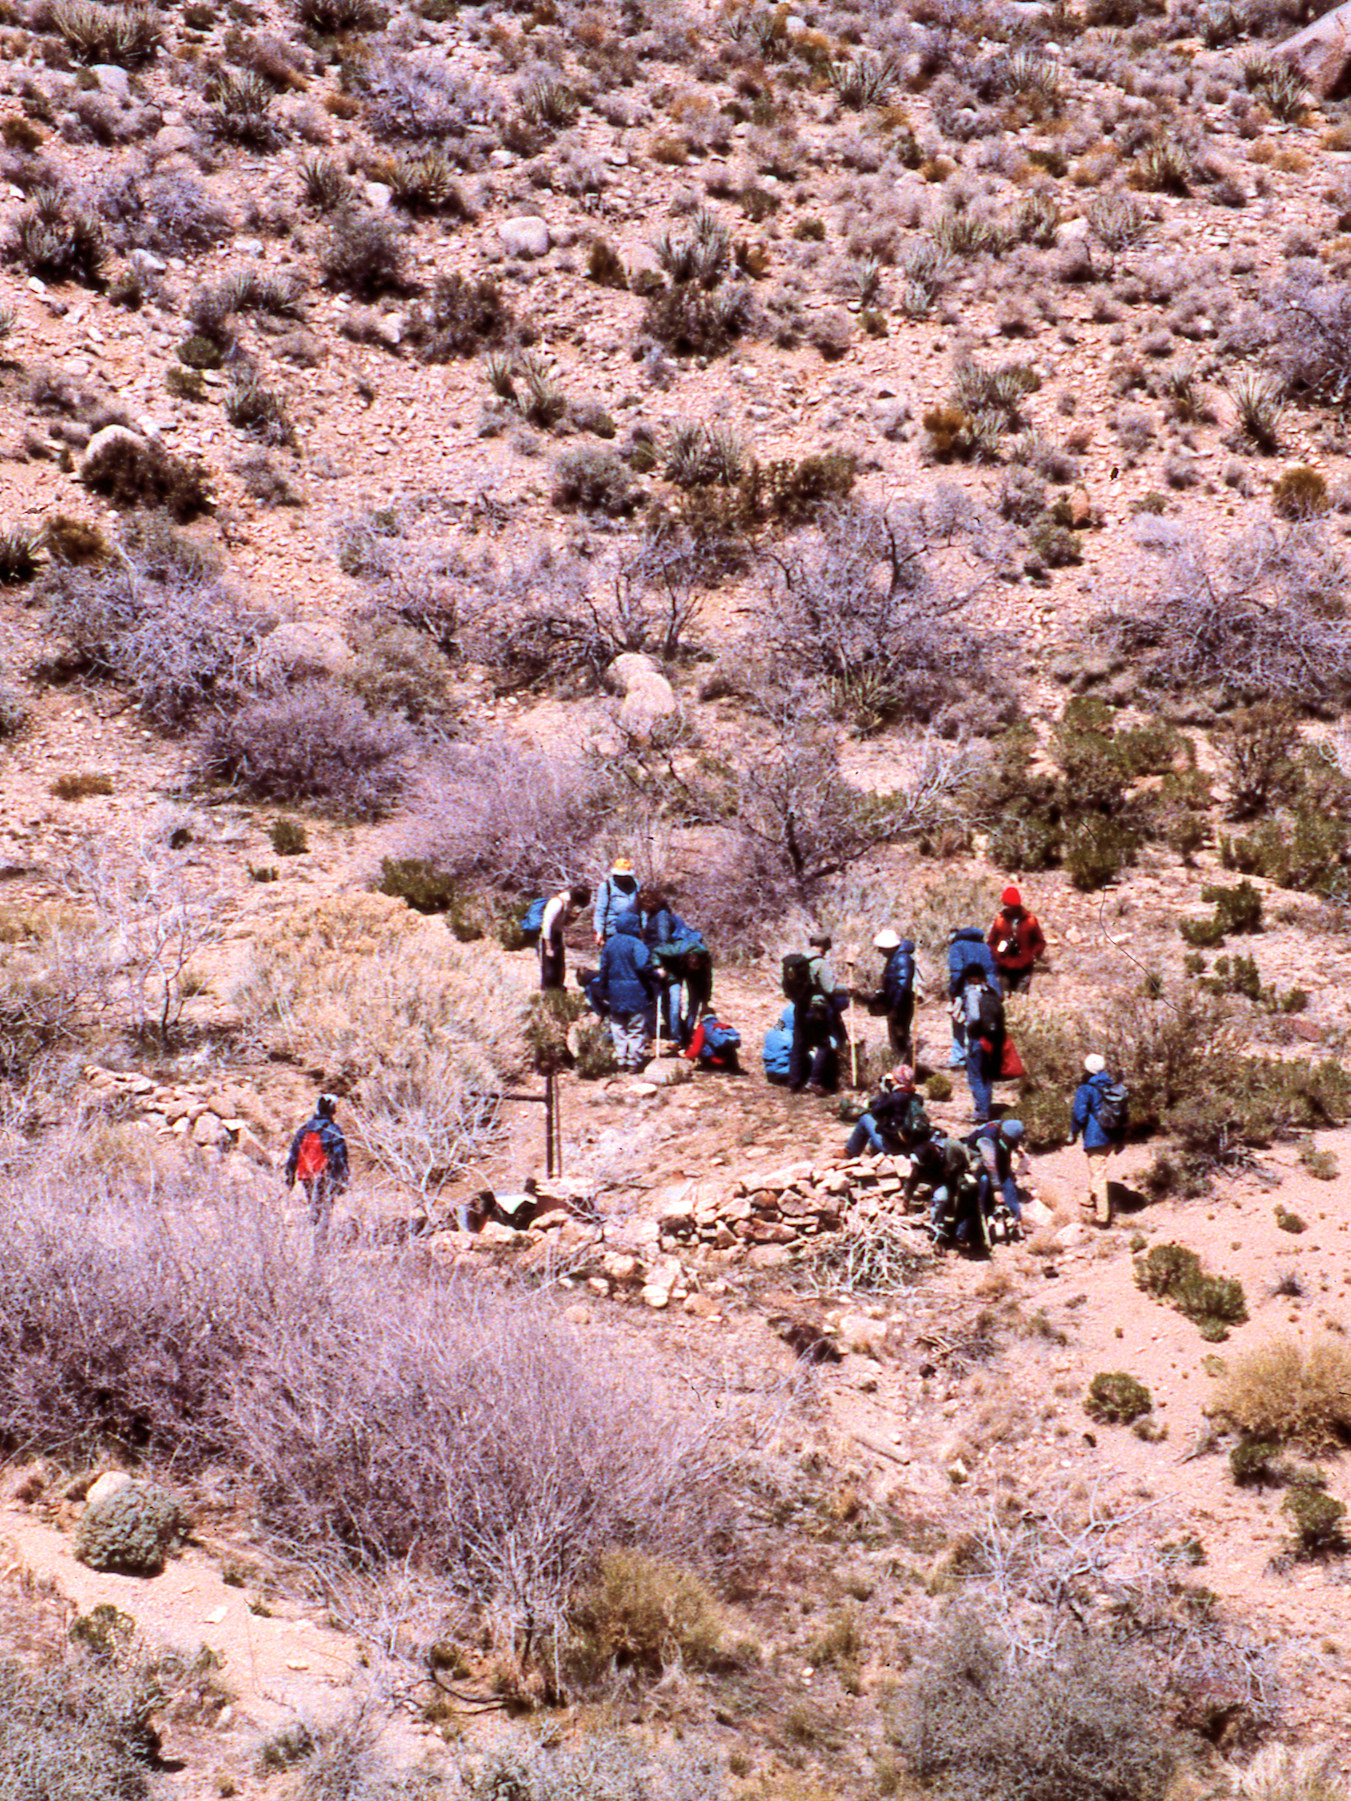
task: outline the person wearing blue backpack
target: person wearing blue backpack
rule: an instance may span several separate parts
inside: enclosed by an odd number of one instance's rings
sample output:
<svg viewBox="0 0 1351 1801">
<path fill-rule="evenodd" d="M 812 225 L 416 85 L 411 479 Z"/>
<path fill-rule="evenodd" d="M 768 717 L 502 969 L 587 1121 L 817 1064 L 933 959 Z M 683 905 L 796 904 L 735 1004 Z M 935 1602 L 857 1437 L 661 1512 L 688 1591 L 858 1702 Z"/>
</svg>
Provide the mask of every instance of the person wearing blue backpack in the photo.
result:
<svg viewBox="0 0 1351 1801">
<path fill-rule="evenodd" d="M 541 991 L 558 990 L 565 986 L 566 976 L 565 933 L 567 928 L 591 901 L 591 889 L 584 885 L 575 885 L 554 895 L 545 901 L 540 921 L 538 945 Z"/>
<path fill-rule="evenodd" d="M 1112 1207 L 1108 1177 L 1111 1155 L 1123 1147 L 1128 1121 L 1128 1091 L 1108 1071 L 1105 1057 L 1092 1053 L 1084 1059 L 1084 1078 L 1076 1090 L 1072 1104 L 1070 1142 L 1074 1143 L 1081 1138 L 1088 1165 L 1088 1201 L 1085 1210 L 1097 1225 L 1111 1226 Z"/>
<path fill-rule="evenodd" d="M 968 972 L 978 973 L 997 995 L 1002 995 L 1002 986 L 995 957 L 979 927 L 963 927 L 950 934 L 948 954 L 948 996 L 953 1005 L 952 1020 L 952 1044 L 950 1068 L 968 1067 L 968 1056 L 965 1014 L 960 1005 L 967 983 Z"/>
<path fill-rule="evenodd" d="M 741 1042 L 739 1031 L 708 1013 L 696 1026 L 686 1049 L 681 1053 L 684 1058 L 703 1067 L 735 1074 L 741 1073 L 738 1054 Z"/>
<path fill-rule="evenodd" d="M 915 1000 L 915 941 L 901 938 L 895 930 L 887 927 L 874 938 L 874 947 L 884 959 L 878 987 L 875 991 L 854 993 L 854 998 L 866 1005 L 872 1014 L 885 1016 L 892 1053 L 902 1059 L 909 1057 Z"/>
<path fill-rule="evenodd" d="M 611 935 L 605 943 L 593 989 L 608 1014 L 617 1063 L 621 1070 L 638 1071 L 646 1065 L 655 1024 L 655 1000 L 659 979 L 655 962 L 641 936 L 640 918 L 635 908 L 619 916 Z"/>
</svg>

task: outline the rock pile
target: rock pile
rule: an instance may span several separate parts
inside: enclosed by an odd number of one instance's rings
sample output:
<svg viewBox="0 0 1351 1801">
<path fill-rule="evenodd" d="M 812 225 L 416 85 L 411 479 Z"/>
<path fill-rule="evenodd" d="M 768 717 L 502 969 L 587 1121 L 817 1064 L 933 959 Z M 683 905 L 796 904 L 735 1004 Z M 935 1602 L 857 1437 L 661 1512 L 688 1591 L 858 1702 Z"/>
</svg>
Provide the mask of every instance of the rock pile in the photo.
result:
<svg viewBox="0 0 1351 1801">
<path fill-rule="evenodd" d="M 855 1229 L 892 1215 L 903 1215 L 901 1196 L 909 1165 L 906 1159 L 881 1156 L 822 1166 L 804 1162 L 746 1176 L 722 1194 L 692 1196 L 688 1204 L 669 1205 L 659 1222 L 663 1248 L 697 1244 L 730 1254 L 729 1261 L 745 1260 L 754 1268 L 776 1268 L 793 1260 L 822 1235 Z"/>
<path fill-rule="evenodd" d="M 254 1107 L 254 1099 L 241 1085 L 225 1083 L 205 1085 L 160 1084 L 141 1074 L 87 1066 L 83 1072 L 95 1101 L 124 1116 L 142 1116 L 148 1124 L 158 1125 L 163 1135 L 177 1138 L 207 1154 L 237 1152 L 259 1164 L 272 1167 L 274 1159 L 243 1114 Z"/>
</svg>

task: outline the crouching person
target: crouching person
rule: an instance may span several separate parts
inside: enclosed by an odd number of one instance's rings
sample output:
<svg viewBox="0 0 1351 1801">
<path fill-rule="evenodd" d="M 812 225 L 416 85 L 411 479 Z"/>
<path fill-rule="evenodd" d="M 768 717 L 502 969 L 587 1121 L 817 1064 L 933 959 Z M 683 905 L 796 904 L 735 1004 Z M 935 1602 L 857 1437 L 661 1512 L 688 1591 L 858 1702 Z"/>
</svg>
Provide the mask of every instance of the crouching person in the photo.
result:
<svg viewBox="0 0 1351 1801">
<path fill-rule="evenodd" d="M 869 1151 L 875 1154 L 909 1153 L 914 1146 L 928 1139 L 932 1129 L 923 1103 L 916 1090 L 913 1068 L 901 1065 L 884 1077 L 881 1092 L 871 1100 L 852 1132 L 846 1146 L 846 1157 L 857 1157 Z"/>
<path fill-rule="evenodd" d="M 1021 1231 L 1022 1211 L 1015 1169 L 1020 1172 L 1026 1167 L 1026 1155 L 1023 1145 L 1026 1129 L 1021 1121 L 1011 1118 L 989 1122 L 968 1138 L 967 1142 L 976 1154 L 980 1204 L 983 1217 L 988 1220 L 1001 1202 L 1008 1210 L 1016 1227 Z"/>
</svg>

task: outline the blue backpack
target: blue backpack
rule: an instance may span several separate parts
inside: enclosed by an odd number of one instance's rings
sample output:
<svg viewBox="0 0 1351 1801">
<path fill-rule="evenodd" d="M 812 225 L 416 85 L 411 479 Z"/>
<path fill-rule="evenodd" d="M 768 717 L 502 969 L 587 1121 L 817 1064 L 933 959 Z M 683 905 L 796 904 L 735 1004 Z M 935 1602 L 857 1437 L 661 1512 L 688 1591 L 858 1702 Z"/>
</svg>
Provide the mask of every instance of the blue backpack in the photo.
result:
<svg viewBox="0 0 1351 1801">
<path fill-rule="evenodd" d="M 532 942 L 538 939 L 548 902 L 546 897 L 538 897 L 532 901 L 519 923 L 520 932 L 527 942 Z"/>
<path fill-rule="evenodd" d="M 784 1008 L 778 1024 L 770 1029 L 765 1035 L 762 1054 L 765 1077 L 772 1082 L 786 1082 L 789 1076 L 794 1024 L 794 1008 L 790 1005 Z"/>
<path fill-rule="evenodd" d="M 702 1020 L 703 1034 L 703 1045 L 701 1055 L 718 1056 L 729 1050 L 736 1051 L 741 1047 L 741 1037 L 737 1030 L 712 1017 Z"/>
</svg>

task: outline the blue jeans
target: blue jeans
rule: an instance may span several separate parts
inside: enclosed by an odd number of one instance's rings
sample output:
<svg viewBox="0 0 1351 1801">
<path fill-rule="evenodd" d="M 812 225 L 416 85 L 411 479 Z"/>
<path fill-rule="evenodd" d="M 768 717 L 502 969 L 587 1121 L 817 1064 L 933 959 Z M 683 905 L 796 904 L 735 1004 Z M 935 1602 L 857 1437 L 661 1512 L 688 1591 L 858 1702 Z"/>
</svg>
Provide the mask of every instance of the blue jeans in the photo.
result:
<svg viewBox="0 0 1351 1801">
<path fill-rule="evenodd" d="M 620 1069 L 638 1070 L 644 1066 L 649 1057 L 653 1023 L 651 1014 L 645 1011 L 610 1015 L 611 1034 L 617 1062 Z"/>
<path fill-rule="evenodd" d="M 1022 1218 L 1021 1205 L 1016 1180 L 1011 1172 L 999 1179 L 986 1169 L 981 1169 L 979 1176 L 979 1202 L 987 1216 L 994 1212 L 994 1193 L 997 1186 L 1002 1200 L 1015 1220 L 1020 1223 Z"/>
<path fill-rule="evenodd" d="M 847 1142 L 845 1155 L 851 1158 L 861 1156 L 867 1148 L 876 1154 L 888 1154 L 888 1150 L 871 1113 L 865 1112 L 855 1126 Z"/>
<path fill-rule="evenodd" d="M 986 1054 L 979 1039 L 971 1039 L 966 1050 L 966 1069 L 973 1102 L 975 1117 L 979 1123 L 989 1120 L 993 1096 L 993 1080 L 994 1058 Z"/>
</svg>

